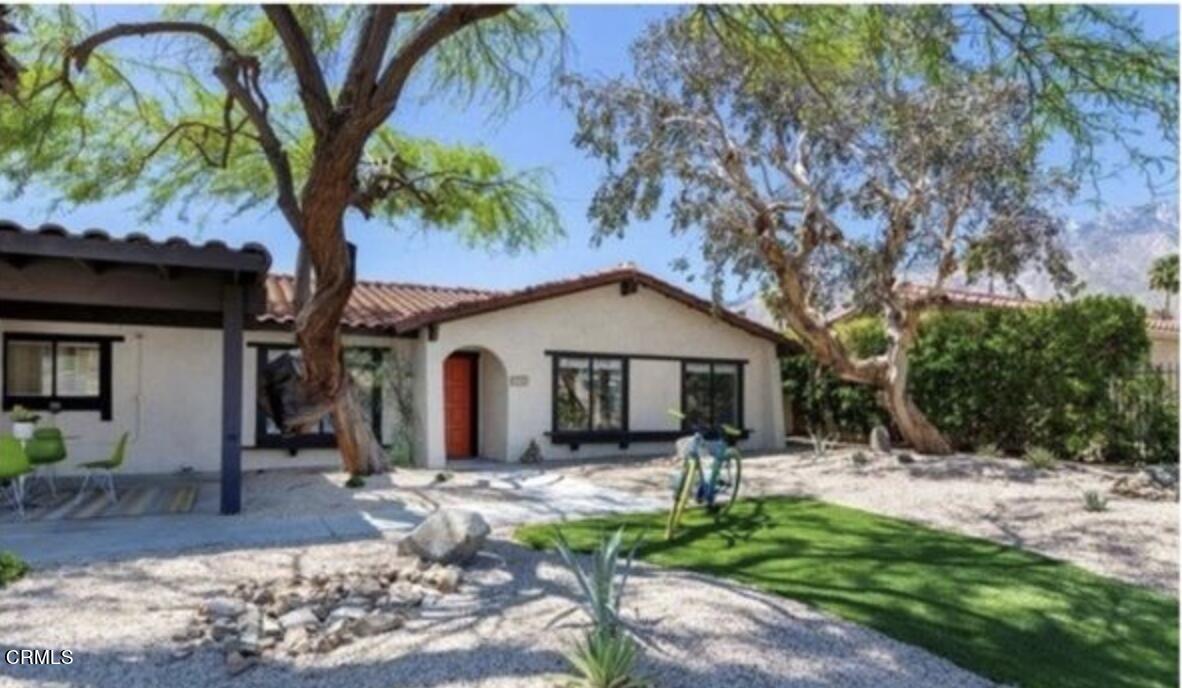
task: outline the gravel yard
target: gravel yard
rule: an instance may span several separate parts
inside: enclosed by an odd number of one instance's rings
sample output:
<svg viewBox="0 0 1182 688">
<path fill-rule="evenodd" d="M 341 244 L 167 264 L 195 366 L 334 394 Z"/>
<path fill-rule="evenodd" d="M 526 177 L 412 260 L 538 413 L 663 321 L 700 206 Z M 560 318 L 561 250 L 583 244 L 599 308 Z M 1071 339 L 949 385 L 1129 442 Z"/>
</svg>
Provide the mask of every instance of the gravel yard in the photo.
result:
<svg viewBox="0 0 1182 688">
<path fill-rule="evenodd" d="M 583 620 L 580 614 L 556 618 L 573 605 L 574 580 L 549 556 L 498 541 L 470 569 L 459 594 L 446 596 L 403 629 L 361 640 L 327 654 L 272 661 L 228 680 L 219 651 L 205 648 L 182 660 L 173 659 L 171 635 L 184 627 L 199 604 L 244 580 L 306 575 L 377 564 L 394 555 L 391 542 L 372 541 L 307 547 L 190 554 L 40 570 L 0 594 L 0 647 L 72 650 L 72 665 L 47 667 L 0 666 L 0 685 L 240 686 L 553 686 L 564 667 L 563 644 Z M 625 612 L 647 648 L 642 672 L 659 686 L 985 686 L 989 683 L 923 651 L 809 609 L 801 604 L 693 575 L 637 567 Z"/>
<path fill-rule="evenodd" d="M 892 456 L 875 457 L 865 466 L 855 466 L 848 451 L 835 451 L 819 459 L 805 452 L 749 459 L 744 464 L 743 489 L 745 494 L 798 494 L 915 521 L 951 531 L 982 537 L 1075 563 L 1092 571 L 1178 594 L 1178 502 L 1121 498 L 1107 494 L 1114 480 L 1127 472 L 1117 468 L 1064 463 L 1053 471 L 1035 471 L 1020 460 L 966 456 L 942 458 L 917 456 L 914 464 L 902 465 Z M 574 465 L 551 470 L 631 493 L 667 497 L 671 466 L 667 458 L 641 462 Z M 1096 489 L 1109 497 L 1107 512 L 1085 512 L 1083 492 Z"/>
</svg>

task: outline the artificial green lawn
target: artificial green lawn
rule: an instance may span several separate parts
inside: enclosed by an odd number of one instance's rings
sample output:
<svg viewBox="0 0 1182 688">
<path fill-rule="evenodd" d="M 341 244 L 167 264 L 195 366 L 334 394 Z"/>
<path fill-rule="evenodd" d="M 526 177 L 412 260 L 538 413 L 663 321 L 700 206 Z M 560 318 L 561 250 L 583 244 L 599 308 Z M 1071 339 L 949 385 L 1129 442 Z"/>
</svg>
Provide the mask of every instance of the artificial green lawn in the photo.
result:
<svg viewBox="0 0 1182 688">
<path fill-rule="evenodd" d="M 1178 599 L 1090 573 L 1074 566 L 985 540 L 934 530 L 917 524 L 816 501 L 789 497 L 741 501 L 717 524 L 699 509 L 692 510 L 673 542 L 663 541 L 665 514 L 624 515 L 563 523 L 561 529 L 574 548 L 588 551 L 605 535 L 624 525 L 631 539 L 644 535 L 636 556 L 653 564 L 694 570 L 735 580 L 809 604 L 939 655 L 966 669 L 997 681 L 1024 686 L 1094 686 L 1098 688 L 1172 686 L 1178 683 Z M 520 541 L 537 548 L 553 546 L 554 525 L 521 526 L 515 534 Z"/>
</svg>

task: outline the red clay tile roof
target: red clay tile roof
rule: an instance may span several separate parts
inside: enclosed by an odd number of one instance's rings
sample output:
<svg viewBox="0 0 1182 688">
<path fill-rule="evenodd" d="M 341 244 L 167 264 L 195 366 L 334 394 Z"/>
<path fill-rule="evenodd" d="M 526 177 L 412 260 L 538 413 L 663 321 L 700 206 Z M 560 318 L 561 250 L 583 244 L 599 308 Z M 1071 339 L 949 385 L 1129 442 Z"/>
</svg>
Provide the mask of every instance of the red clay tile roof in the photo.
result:
<svg viewBox="0 0 1182 688">
<path fill-rule="evenodd" d="M 389 329 L 401 331 L 400 322 L 410 317 L 467 301 L 485 299 L 497 292 L 483 290 L 391 282 L 359 281 L 356 285 L 345 311 L 343 324 L 348 327 L 371 329 Z M 293 275 L 273 274 L 266 279 L 267 313 L 258 319 L 264 322 L 289 323 L 295 320 L 294 298 L 295 282 Z"/>
<path fill-rule="evenodd" d="M 1020 297 L 956 289 L 945 289 L 946 303 L 951 306 L 969 308 L 977 307 L 994 308 L 1028 308 L 1043 305 L 1048 302 Z M 1146 319 L 1146 328 L 1152 333 L 1176 334 L 1180 331 L 1178 321 L 1172 318 L 1165 318 L 1150 315 Z M 905 297 L 916 297 L 926 295 L 930 290 L 929 286 L 904 283 L 899 288 Z"/>
<path fill-rule="evenodd" d="M 789 343 L 782 334 L 639 270 L 633 266 L 626 264 L 602 271 L 534 285 L 517 290 L 497 291 L 388 282 L 358 282 L 345 314 L 344 324 L 349 327 L 382 330 L 404 333 L 425 326 L 543 300 L 615 283 L 630 282 L 643 286 L 694 309 L 716 316 L 727 323 L 757 336 L 781 343 Z M 294 321 L 293 305 L 294 279 L 288 275 L 271 275 L 267 281 L 268 314 L 259 319 L 265 322 L 286 323 Z"/>
</svg>

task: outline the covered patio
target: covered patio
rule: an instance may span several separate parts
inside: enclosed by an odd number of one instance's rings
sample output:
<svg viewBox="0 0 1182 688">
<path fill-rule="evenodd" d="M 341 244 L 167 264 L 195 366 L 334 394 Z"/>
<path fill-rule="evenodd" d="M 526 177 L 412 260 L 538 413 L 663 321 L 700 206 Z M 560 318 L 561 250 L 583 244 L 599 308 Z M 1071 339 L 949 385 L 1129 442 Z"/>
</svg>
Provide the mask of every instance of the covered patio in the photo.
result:
<svg viewBox="0 0 1182 688">
<path fill-rule="evenodd" d="M 124 239 L 114 239 L 99 229 L 73 234 L 53 224 L 31 229 L 0 220 L 0 328 L 5 336 L 36 342 L 34 334 L 27 331 L 12 334 L 9 327 L 34 322 L 42 324 L 92 323 L 107 326 L 154 326 L 200 330 L 220 343 L 220 413 L 209 415 L 210 424 L 198 413 L 192 420 L 203 419 L 191 432 L 217 434 L 220 451 L 218 510 L 223 514 L 239 513 L 242 501 L 241 470 L 243 398 L 244 323 L 265 311 L 264 281 L 271 259 L 264 247 L 251 243 L 236 251 L 215 240 L 198 246 L 178 237 L 158 242 L 143 234 L 130 234 Z M 97 392 L 84 398 L 61 392 L 56 384 L 57 370 L 54 365 L 49 392 L 33 396 L 13 394 L 6 386 L 3 396 L 4 413 L 18 404 L 36 411 L 58 411 L 66 418 L 84 415 L 89 424 L 112 422 L 112 377 L 110 348 L 123 343 L 127 336 L 116 334 L 93 337 L 106 354 L 99 358 Z M 184 397 L 190 390 L 172 388 L 165 393 Z M 69 336 L 52 333 L 43 335 L 49 342 Z M 129 451 L 134 456 L 137 437 L 133 431 Z M 135 390 L 137 404 L 146 392 Z M 127 420 L 114 422 L 127 431 Z M 175 497 L 185 503 L 189 496 Z"/>
</svg>

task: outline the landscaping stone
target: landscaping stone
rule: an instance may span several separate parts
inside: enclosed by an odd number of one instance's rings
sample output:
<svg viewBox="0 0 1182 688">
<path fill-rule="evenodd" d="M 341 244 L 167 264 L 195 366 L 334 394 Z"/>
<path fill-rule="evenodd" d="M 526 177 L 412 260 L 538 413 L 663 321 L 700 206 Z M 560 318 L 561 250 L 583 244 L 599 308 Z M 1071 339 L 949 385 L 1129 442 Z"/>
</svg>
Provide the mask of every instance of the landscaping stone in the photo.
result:
<svg viewBox="0 0 1182 688">
<path fill-rule="evenodd" d="M 874 426 L 869 435 L 869 445 L 871 450 L 876 453 L 887 454 L 891 453 L 891 441 L 889 432 L 885 426 Z"/>
<path fill-rule="evenodd" d="M 368 613 L 367 609 L 363 607 L 347 606 L 341 606 L 334 609 L 327 617 L 326 622 L 331 625 L 339 621 L 344 621 L 360 619 L 365 617 Z"/>
<path fill-rule="evenodd" d="M 384 633 L 400 628 L 404 622 L 403 616 L 389 612 L 380 612 L 361 618 L 354 627 L 354 631 L 358 637 L 367 637 Z"/>
<path fill-rule="evenodd" d="M 320 624 L 320 619 L 312 607 L 303 607 L 287 613 L 279 618 L 279 622 L 284 629 L 296 628 Z"/>
<path fill-rule="evenodd" d="M 900 452 L 896 457 L 897 461 L 901 464 L 906 465 L 915 463 L 915 459 L 913 455 L 909 453 L 905 452 Z"/>
<path fill-rule="evenodd" d="M 1144 469 L 1154 483 L 1164 488 L 1171 489 L 1177 489 L 1179 481 L 1178 465 L 1169 465 L 1159 464 L 1148 466 Z"/>
<path fill-rule="evenodd" d="M 171 636 L 178 645 L 173 654 L 173 660 L 187 658 L 204 639 L 221 647 L 229 675 L 241 674 L 270 653 L 282 653 L 288 656 L 330 652 L 355 640 L 390 632 L 404 626 L 409 614 L 418 613 L 425 601 L 432 605 L 444 595 L 458 590 L 463 572 L 455 565 L 424 561 L 416 557 L 401 556 L 369 570 L 319 574 L 309 579 L 297 577 L 286 580 L 239 583 L 231 595 L 215 598 L 201 605 L 189 626 Z M 480 530 L 464 522 L 456 546 L 462 548 L 478 541 Z"/>
<path fill-rule="evenodd" d="M 483 547 L 491 530 L 486 521 L 477 513 L 460 510 L 443 509 L 430 515 L 400 542 L 398 550 L 400 554 L 413 554 L 428 562 L 456 564 L 469 560 Z"/>
<path fill-rule="evenodd" d="M 201 609 L 202 614 L 208 617 L 217 618 L 235 618 L 243 613 L 246 609 L 246 605 L 243 601 L 227 597 L 220 597 L 209 600 L 205 602 Z"/>
<path fill-rule="evenodd" d="M 400 581 L 392 585 L 386 598 L 384 604 L 391 606 L 416 607 L 422 603 L 424 595 L 422 591 L 416 586 L 406 581 Z"/>
<path fill-rule="evenodd" d="M 1169 473 L 1159 467 L 1149 467 L 1130 475 L 1124 476 L 1116 480 L 1111 489 L 1113 494 L 1125 497 L 1155 501 L 1178 500 L 1178 492 L 1176 479 L 1169 487 Z"/>
</svg>

